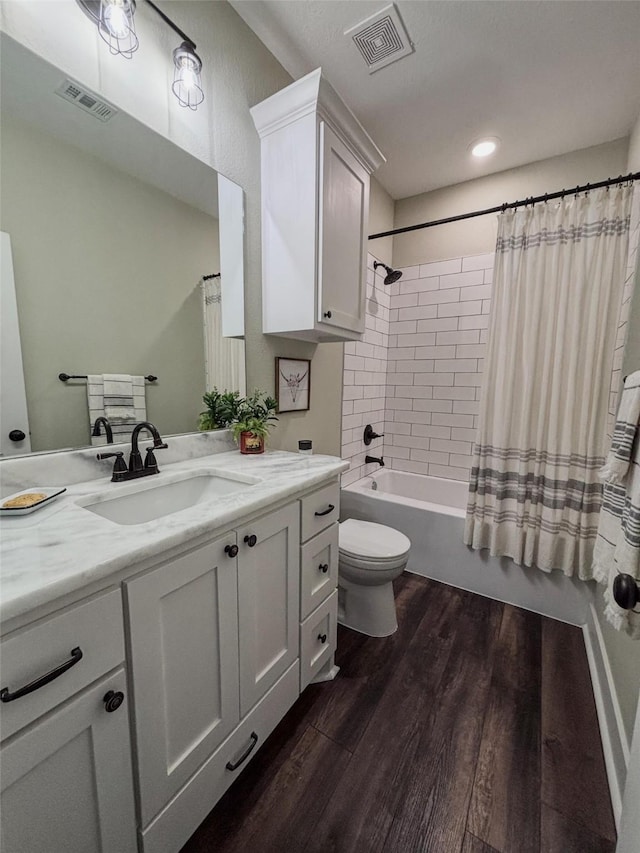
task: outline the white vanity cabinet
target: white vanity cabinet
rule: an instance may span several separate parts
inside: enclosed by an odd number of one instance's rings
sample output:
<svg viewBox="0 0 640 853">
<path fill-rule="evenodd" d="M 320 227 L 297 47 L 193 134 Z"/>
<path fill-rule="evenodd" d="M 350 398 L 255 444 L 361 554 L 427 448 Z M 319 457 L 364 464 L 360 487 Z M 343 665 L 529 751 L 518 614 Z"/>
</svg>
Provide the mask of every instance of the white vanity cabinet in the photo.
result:
<svg viewBox="0 0 640 853">
<path fill-rule="evenodd" d="M 120 591 L 98 597 L 5 638 L 1 645 L 3 694 L 17 697 L 0 705 L 0 730 L 3 736 L 0 758 L 2 795 L 1 848 L 4 853 L 84 853 L 101 850 L 133 853 L 137 850 L 128 708 L 129 700 L 124 671 L 124 637 Z M 23 686 L 42 685 L 20 696 Z M 56 671 L 57 676 L 48 682 L 46 677 Z"/>
<path fill-rule="evenodd" d="M 339 486 L 336 480 L 265 512 L 207 541 L 204 536 L 165 557 L 126 567 L 110 590 L 67 606 L 2 638 L 2 687 L 13 693 L 39 679 L 43 686 L 0 704 L 3 853 L 92 853 L 99 850 L 117 853 L 177 853 L 246 766 L 310 681 L 333 677 L 336 641 Z M 58 677 L 42 680 L 54 669 Z"/>
<path fill-rule="evenodd" d="M 251 113 L 261 139 L 262 187 L 263 303 L 263 332 L 310 341 L 360 340 L 365 329 L 366 269 L 370 174 L 384 162 L 384 158 L 364 129 L 318 69 L 253 107 Z"/>
</svg>

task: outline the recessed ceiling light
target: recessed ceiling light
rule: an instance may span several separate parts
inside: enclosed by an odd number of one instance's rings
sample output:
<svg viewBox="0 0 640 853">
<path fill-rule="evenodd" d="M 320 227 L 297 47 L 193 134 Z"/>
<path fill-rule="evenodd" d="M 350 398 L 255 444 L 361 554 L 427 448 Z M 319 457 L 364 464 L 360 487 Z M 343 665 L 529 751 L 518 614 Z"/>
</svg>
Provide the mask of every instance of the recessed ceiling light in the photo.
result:
<svg viewBox="0 0 640 853">
<path fill-rule="evenodd" d="M 474 142 L 470 147 L 472 155 L 477 158 L 484 158 L 493 154 L 498 149 L 499 139 L 496 137 L 487 137 L 489 138 L 480 139 Z"/>
</svg>

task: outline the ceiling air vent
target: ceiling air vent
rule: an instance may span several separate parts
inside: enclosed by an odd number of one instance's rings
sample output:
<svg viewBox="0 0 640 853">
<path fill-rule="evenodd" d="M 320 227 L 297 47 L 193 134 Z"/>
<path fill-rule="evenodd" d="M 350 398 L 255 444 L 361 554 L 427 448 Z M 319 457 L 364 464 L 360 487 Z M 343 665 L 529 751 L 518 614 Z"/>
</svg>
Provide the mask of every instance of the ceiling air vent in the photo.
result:
<svg viewBox="0 0 640 853">
<path fill-rule="evenodd" d="M 367 64 L 370 74 L 412 53 L 414 48 L 397 9 L 394 4 L 390 4 L 357 25 L 347 30 L 344 34 L 352 39 Z"/>
<path fill-rule="evenodd" d="M 109 121 L 118 111 L 114 107 L 102 100 L 93 92 L 68 79 L 67 79 L 55 90 L 58 95 L 67 100 L 73 103 L 86 112 L 103 122 Z"/>
</svg>

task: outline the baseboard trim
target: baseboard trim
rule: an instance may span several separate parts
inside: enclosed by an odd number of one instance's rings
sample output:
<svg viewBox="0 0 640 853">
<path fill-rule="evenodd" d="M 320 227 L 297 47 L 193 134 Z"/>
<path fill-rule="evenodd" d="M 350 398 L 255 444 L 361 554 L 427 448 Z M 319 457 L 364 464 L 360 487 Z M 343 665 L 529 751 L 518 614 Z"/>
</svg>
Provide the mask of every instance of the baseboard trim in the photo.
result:
<svg viewBox="0 0 640 853">
<path fill-rule="evenodd" d="M 622 800 L 630 752 L 616 691 L 603 638 L 594 604 L 592 602 L 589 606 L 589 620 L 583 626 L 583 634 L 595 701 L 616 829 L 619 831 L 622 808 Z"/>
</svg>

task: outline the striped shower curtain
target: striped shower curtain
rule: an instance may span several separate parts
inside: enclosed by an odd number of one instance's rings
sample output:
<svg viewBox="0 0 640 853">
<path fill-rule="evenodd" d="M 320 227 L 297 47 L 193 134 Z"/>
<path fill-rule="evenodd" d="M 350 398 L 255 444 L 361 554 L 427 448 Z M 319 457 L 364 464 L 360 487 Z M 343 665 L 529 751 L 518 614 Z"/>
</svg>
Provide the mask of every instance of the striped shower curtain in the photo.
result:
<svg viewBox="0 0 640 853">
<path fill-rule="evenodd" d="M 492 556 L 510 556 L 517 564 L 589 578 L 603 488 L 597 474 L 604 462 L 608 400 L 616 331 L 624 281 L 630 220 L 631 188 L 622 186 L 503 213 L 499 221 L 490 323 L 478 428 L 463 541 L 475 549 L 488 548 Z"/>
<path fill-rule="evenodd" d="M 239 391 L 242 397 L 246 394 L 245 348 L 244 341 L 222 336 L 222 321 L 221 288 L 220 279 L 201 280 L 205 346 L 205 367 L 206 389 L 208 393 L 216 388 L 220 391 Z"/>
</svg>

